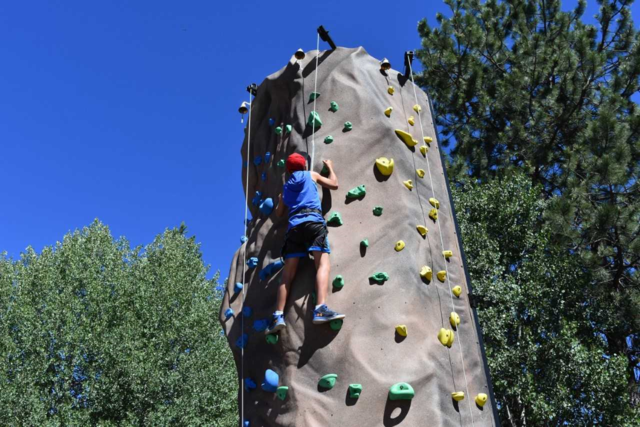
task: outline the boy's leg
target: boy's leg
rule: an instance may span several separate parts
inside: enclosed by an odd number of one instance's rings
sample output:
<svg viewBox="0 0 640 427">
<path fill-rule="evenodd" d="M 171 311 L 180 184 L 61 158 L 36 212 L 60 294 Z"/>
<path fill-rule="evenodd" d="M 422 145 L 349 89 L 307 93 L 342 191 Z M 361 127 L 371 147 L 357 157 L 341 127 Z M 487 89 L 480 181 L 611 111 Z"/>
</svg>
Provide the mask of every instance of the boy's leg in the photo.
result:
<svg viewBox="0 0 640 427">
<path fill-rule="evenodd" d="M 316 305 L 320 305 L 325 304 L 326 296 L 328 291 L 330 270 L 330 261 L 328 253 L 317 251 L 312 251 L 316 269 L 316 290 L 317 300 Z"/>
<path fill-rule="evenodd" d="M 336 319 L 342 319 L 346 317 L 345 315 L 332 311 L 326 306 L 325 301 L 329 285 L 330 263 L 329 254 L 319 251 L 313 251 L 314 259 L 317 271 L 316 274 L 316 284 L 317 304 L 314 313 L 313 323 L 317 324 L 327 322 Z"/>
<path fill-rule="evenodd" d="M 292 282 L 295 277 L 296 272 L 299 260 L 299 257 L 293 257 L 285 259 L 285 264 L 283 269 L 282 280 L 277 293 L 277 299 L 276 310 L 282 312 L 284 311 L 287 300 L 288 295 Z"/>
</svg>

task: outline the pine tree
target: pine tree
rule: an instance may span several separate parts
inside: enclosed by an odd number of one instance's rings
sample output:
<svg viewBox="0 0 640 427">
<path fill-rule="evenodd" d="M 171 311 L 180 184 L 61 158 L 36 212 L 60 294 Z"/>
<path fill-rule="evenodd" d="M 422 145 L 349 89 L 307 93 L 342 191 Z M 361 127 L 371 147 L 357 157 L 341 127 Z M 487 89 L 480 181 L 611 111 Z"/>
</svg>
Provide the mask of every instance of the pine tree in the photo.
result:
<svg viewBox="0 0 640 427">
<path fill-rule="evenodd" d="M 451 17 L 437 16 L 437 27 L 431 28 L 424 19 L 418 26 L 423 48 L 416 53 L 425 70 L 417 80 L 432 97 L 444 145 L 453 143 L 449 171 L 455 183 L 485 182 L 508 175 L 512 170 L 524 171 L 549 204 L 544 221 L 551 231 L 549 244 L 577 258 L 584 278 L 581 304 L 585 318 L 594 325 L 606 344 L 603 356 L 609 358 L 621 355 L 626 358 L 627 406 L 640 408 L 640 280 L 638 269 L 640 265 L 640 111 L 632 98 L 640 88 L 640 37 L 633 24 L 630 11 L 632 1 L 598 1 L 600 9 L 594 26 L 582 21 L 586 3 L 580 0 L 574 10 L 565 13 L 557 0 L 502 1 L 446 0 L 451 9 Z M 583 330 L 583 340 L 592 331 Z"/>
</svg>

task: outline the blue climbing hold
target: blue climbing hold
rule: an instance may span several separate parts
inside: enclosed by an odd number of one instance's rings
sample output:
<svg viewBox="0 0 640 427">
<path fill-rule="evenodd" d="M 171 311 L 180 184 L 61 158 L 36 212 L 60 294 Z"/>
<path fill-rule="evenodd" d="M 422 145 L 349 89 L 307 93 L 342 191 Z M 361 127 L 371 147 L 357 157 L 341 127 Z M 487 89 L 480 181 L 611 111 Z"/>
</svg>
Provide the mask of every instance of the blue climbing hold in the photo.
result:
<svg viewBox="0 0 640 427">
<path fill-rule="evenodd" d="M 243 284 L 239 282 L 234 285 L 234 293 L 238 293 L 242 291 L 243 287 Z"/>
<path fill-rule="evenodd" d="M 242 235 L 240 239 L 241 243 L 244 243 L 248 241 L 248 240 L 247 236 Z"/>
<path fill-rule="evenodd" d="M 248 161 L 245 160 L 243 163 L 243 167 L 245 167 L 245 169 L 248 165 Z"/>
<path fill-rule="evenodd" d="M 258 206 L 261 203 L 262 199 L 262 192 L 258 191 L 257 190 L 253 199 L 252 198 L 252 203 L 254 206 Z"/>
<path fill-rule="evenodd" d="M 257 386 L 255 382 L 250 378 L 245 378 L 244 383 L 244 385 L 245 391 L 249 392 L 252 390 L 257 388 Z"/>
<path fill-rule="evenodd" d="M 273 209 L 273 201 L 271 198 L 267 198 L 261 203 L 259 208 L 261 213 L 266 216 L 270 215 Z"/>
<path fill-rule="evenodd" d="M 257 266 L 259 261 L 257 257 L 251 257 L 248 261 L 247 259 L 247 264 L 249 268 L 253 268 Z"/>
<path fill-rule="evenodd" d="M 259 319 L 254 321 L 253 325 L 253 329 L 257 332 L 263 332 L 268 327 L 269 321 L 266 319 Z"/>
<path fill-rule="evenodd" d="M 243 316 L 248 318 L 252 316 L 252 311 L 251 307 L 247 306 L 243 308 L 242 312 Z"/>
<path fill-rule="evenodd" d="M 269 125 L 272 126 L 275 124 L 275 120 L 272 118 L 270 118 L 269 121 Z"/>
<path fill-rule="evenodd" d="M 284 262 L 281 258 L 269 264 L 259 272 L 259 276 L 260 280 L 265 280 L 284 266 Z"/>
<path fill-rule="evenodd" d="M 265 379 L 262 385 L 262 390 L 269 392 L 276 392 L 279 382 L 279 377 L 277 373 L 269 369 L 267 369 L 265 373 Z"/>
<path fill-rule="evenodd" d="M 266 172 L 263 172 L 261 175 L 261 179 L 262 181 L 266 181 L 267 180 L 267 176 Z"/>
<path fill-rule="evenodd" d="M 260 156 L 255 156 L 254 160 L 253 162 L 255 166 L 259 166 L 260 165 L 262 161 L 262 157 Z"/>
<path fill-rule="evenodd" d="M 242 427 L 250 427 L 250 423 L 249 421 L 245 421 L 244 424 L 244 426 Z"/>
<path fill-rule="evenodd" d="M 248 339 L 248 334 L 244 333 L 246 334 L 242 334 L 242 336 L 236 340 L 236 346 L 241 349 L 242 349 L 246 346 Z"/>
<path fill-rule="evenodd" d="M 234 312 L 232 308 L 227 308 L 225 311 L 225 318 L 229 319 L 232 315 L 233 317 Z"/>
<path fill-rule="evenodd" d="M 266 152 L 264 158 L 264 162 L 267 163 L 269 162 L 271 158 L 271 154 L 270 152 Z"/>
</svg>

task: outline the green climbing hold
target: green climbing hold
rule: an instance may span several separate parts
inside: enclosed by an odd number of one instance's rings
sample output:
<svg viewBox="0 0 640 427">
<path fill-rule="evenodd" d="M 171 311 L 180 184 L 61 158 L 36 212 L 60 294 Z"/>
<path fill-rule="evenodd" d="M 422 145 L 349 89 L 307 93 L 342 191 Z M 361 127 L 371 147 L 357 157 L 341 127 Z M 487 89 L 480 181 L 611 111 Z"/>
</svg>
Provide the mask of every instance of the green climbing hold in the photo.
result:
<svg viewBox="0 0 640 427">
<path fill-rule="evenodd" d="M 350 121 L 346 121 L 348 122 L 345 122 L 344 126 L 344 130 L 347 131 L 348 131 L 352 130 L 353 126 L 351 122 Z"/>
<path fill-rule="evenodd" d="M 276 391 L 276 393 L 277 397 L 281 400 L 285 400 L 287 396 L 289 387 L 287 386 L 279 386 Z"/>
<path fill-rule="evenodd" d="M 402 383 L 397 383 L 390 387 L 389 394 L 389 400 L 411 400 L 415 395 L 414 391 L 410 384 L 401 382 Z"/>
<path fill-rule="evenodd" d="M 383 284 L 384 282 L 389 280 L 389 275 L 385 272 L 378 272 L 368 277 L 372 280 L 380 284 Z"/>
<path fill-rule="evenodd" d="M 321 93 L 316 92 L 312 92 L 309 97 L 309 102 L 311 102 L 319 98 L 320 94 Z"/>
<path fill-rule="evenodd" d="M 325 144 L 331 144 L 334 140 L 334 138 L 330 135 L 328 135 L 324 140 Z"/>
<path fill-rule="evenodd" d="M 282 133 L 282 129 L 283 131 L 282 127 L 279 126 L 274 129 L 276 130 L 274 130 L 277 135 L 281 135 Z"/>
<path fill-rule="evenodd" d="M 349 199 L 358 199 L 364 197 L 366 193 L 365 185 L 363 184 L 349 191 L 346 196 Z"/>
<path fill-rule="evenodd" d="M 282 159 L 277 162 L 277 167 L 284 168 L 286 163 L 284 159 Z"/>
<path fill-rule="evenodd" d="M 275 344 L 278 342 L 279 338 L 280 337 L 276 334 L 268 334 L 267 336 L 266 334 L 266 339 L 267 343 L 271 344 Z"/>
<path fill-rule="evenodd" d="M 368 239 L 365 239 L 360 242 L 360 244 L 361 246 L 366 248 L 369 247 L 369 243 Z"/>
<path fill-rule="evenodd" d="M 343 225 L 343 221 L 339 212 L 333 212 L 327 221 L 327 224 L 336 225 L 338 226 Z"/>
<path fill-rule="evenodd" d="M 337 374 L 327 374 L 321 378 L 319 382 L 319 386 L 326 389 L 331 389 L 334 387 L 338 377 Z"/>
<path fill-rule="evenodd" d="M 383 207 L 381 206 L 375 206 L 373 210 L 373 214 L 376 216 L 380 216 L 382 215 Z"/>
<path fill-rule="evenodd" d="M 330 110 L 333 112 L 337 112 L 339 108 L 338 103 L 334 101 L 332 101 L 330 105 Z"/>
<path fill-rule="evenodd" d="M 343 279 L 342 275 L 337 275 L 332 283 L 334 288 L 339 289 L 343 288 L 345 284 L 344 277 Z"/>
<path fill-rule="evenodd" d="M 332 330 L 337 331 L 341 329 L 343 322 L 343 320 L 341 319 L 335 319 L 331 321 L 330 322 L 330 326 Z"/>
<path fill-rule="evenodd" d="M 323 165 L 323 167 L 320 173 L 321 175 L 326 177 L 327 176 L 329 175 L 329 171 L 327 167 L 325 166 L 327 165 Z"/>
<path fill-rule="evenodd" d="M 312 111 L 309 115 L 307 122 L 307 125 L 315 128 L 316 129 L 321 127 L 322 126 L 322 122 L 319 115 L 316 111 Z"/>
<path fill-rule="evenodd" d="M 350 384 L 349 387 L 349 397 L 353 399 L 355 399 L 359 398 L 362 391 L 362 385 L 360 384 Z"/>
<path fill-rule="evenodd" d="M 292 125 L 288 124 L 285 127 L 285 132 L 286 134 L 290 134 L 292 131 Z"/>
</svg>

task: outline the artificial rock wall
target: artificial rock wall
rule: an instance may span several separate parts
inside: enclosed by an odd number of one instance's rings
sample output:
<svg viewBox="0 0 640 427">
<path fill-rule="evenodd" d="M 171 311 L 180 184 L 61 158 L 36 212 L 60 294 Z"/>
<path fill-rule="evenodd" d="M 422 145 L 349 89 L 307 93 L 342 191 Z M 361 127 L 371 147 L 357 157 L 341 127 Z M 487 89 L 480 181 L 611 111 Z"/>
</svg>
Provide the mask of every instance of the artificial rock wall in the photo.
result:
<svg viewBox="0 0 640 427">
<path fill-rule="evenodd" d="M 497 423 L 475 315 L 469 304 L 467 282 L 443 166 L 427 95 L 416 87 L 420 118 L 415 110 L 414 85 L 394 69 L 382 74 L 379 62 L 362 48 L 339 48 L 333 51 L 309 51 L 301 62 L 292 57 L 287 66 L 264 79 L 252 104 L 250 153 L 247 159 L 247 130 L 241 151 L 243 188 L 249 167 L 249 206 L 253 219 L 248 226 L 247 239 L 234 255 L 220 320 L 234 354 L 240 378 L 244 378 L 244 419 L 252 426 L 489 426 Z M 320 190 L 326 219 L 338 211 L 344 224 L 329 227 L 331 280 L 341 274 L 345 287 L 329 290 L 328 305 L 347 316 L 340 329 L 312 324 L 315 272 L 311 257 L 300 264 L 285 313 L 287 328 L 280 333 L 276 344 L 260 332 L 271 317 L 281 274 L 278 262 L 288 222 L 269 211 L 268 201 L 260 212 L 260 203 L 269 198 L 277 200 L 286 175 L 282 160 L 295 151 L 312 152 L 311 126 L 307 126 L 316 71 L 318 71 L 316 108 L 323 126 L 315 130 L 315 153 L 313 170 L 321 172 L 323 159 L 332 159 L 341 186 L 337 191 Z M 261 387 L 267 368 L 275 372 L 288 391 L 284 401 Z M 390 400 L 389 388 L 400 382 L 408 383 L 416 393 L 411 400 Z M 394 160 L 393 174 L 385 177 L 376 166 L 376 159 L 383 157 Z M 452 347 L 441 344 L 438 336 L 441 329 L 454 331 Z M 335 386 L 329 390 L 318 385 L 321 378 L 327 374 L 337 374 Z M 349 200 L 347 192 L 364 184 L 365 196 Z M 362 391 L 358 399 L 349 397 L 349 384 L 361 384 Z M 432 196 L 440 202 L 436 221 L 430 218 Z M 430 281 L 420 276 L 423 266 L 429 266 L 434 274 Z M 473 399 L 482 392 L 490 397 L 482 408 Z M 451 311 L 457 313 L 461 322 L 456 329 L 450 325 Z M 382 272 L 389 274 L 387 281 L 377 282 L 369 277 Z M 245 265 L 244 244 L 249 258 L 258 263 L 253 267 Z M 242 293 L 234 284 L 243 282 L 245 299 L 243 316 Z M 463 401 L 453 400 L 452 392 L 465 392 Z M 395 130 L 411 134 L 407 145 Z M 407 337 L 396 332 L 397 325 L 406 325 Z M 438 271 L 449 271 L 443 282 L 436 277 Z M 425 237 L 416 229 L 419 224 L 429 229 Z M 457 285 L 462 289 L 459 298 L 451 293 Z M 384 209 L 379 217 L 372 212 L 377 205 Z M 425 133 L 430 144 L 423 143 L 420 120 Z M 406 245 L 401 251 L 395 249 L 399 239 Z M 442 250 L 451 250 L 452 256 L 446 260 Z M 331 101 L 338 104 L 337 112 L 331 110 Z M 419 147 L 426 145 L 428 150 L 424 156 Z M 352 130 L 344 129 L 347 121 L 352 123 Z M 324 143 L 330 134 L 334 142 Z M 411 179 L 412 190 L 404 183 Z M 243 362 L 240 347 L 245 347 Z"/>
</svg>

